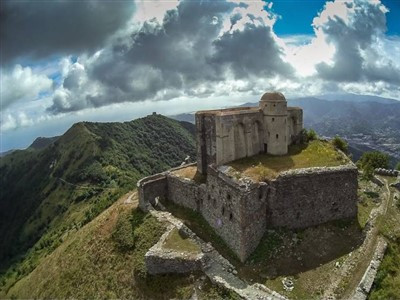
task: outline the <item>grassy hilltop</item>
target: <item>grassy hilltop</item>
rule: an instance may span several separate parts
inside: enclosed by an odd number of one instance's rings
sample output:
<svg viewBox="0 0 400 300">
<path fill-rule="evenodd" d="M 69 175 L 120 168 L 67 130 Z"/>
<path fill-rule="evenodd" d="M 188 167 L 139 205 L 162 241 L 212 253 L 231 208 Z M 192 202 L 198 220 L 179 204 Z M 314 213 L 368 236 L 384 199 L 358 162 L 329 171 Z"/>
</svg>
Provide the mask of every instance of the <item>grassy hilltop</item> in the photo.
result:
<svg viewBox="0 0 400 300">
<path fill-rule="evenodd" d="M 193 158 L 195 154 L 195 143 L 193 133 L 193 125 L 183 122 L 178 122 L 159 115 L 154 115 L 129 122 L 121 123 L 76 123 L 62 136 L 42 149 L 17 151 L 1 159 L 0 168 L 2 179 L 0 183 L 0 261 L 0 296 L 4 295 L 19 280 L 29 274 L 50 254 L 67 240 L 69 236 L 73 235 L 128 191 L 134 189 L 138 179 L 146 175 L 165 170 L 182 162 L 188 154 Z M 80 256 L 79 250 L 70 255 Z"/>
</svg>

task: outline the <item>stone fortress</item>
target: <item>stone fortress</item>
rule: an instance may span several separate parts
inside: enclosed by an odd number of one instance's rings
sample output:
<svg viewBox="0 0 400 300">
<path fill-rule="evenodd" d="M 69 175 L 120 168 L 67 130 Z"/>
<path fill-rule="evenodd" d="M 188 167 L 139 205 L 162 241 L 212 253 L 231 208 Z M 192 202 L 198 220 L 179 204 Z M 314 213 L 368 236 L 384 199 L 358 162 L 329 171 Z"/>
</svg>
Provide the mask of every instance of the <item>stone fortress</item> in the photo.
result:
<svg viewBox="0 0 400 300">
<path fill-rule="evenodd" d="M 357 216 L 357 167 L 351 162 L 335 167 L 321 167 L 294 169 L 282 172 L 274 179 L 257 182 L 249 178 L 237 178 L 230 173 L 228 163 L 238 159 L 264 153 L 271 155 L 284 155 L 288 153 L 288 145 L 299 142 L 303 126 L 303 112 L 301 108 L 287 107 L 287 101 L 281 93 L 265 93 L 256 108 L 241 107 L 229 109 L 196 112 L 197 145 L 197 164 L 186 165 L 158 174 L 144 178 L 138 182 L 139 204 L 142 210 L 148 210 L 149 205 L 155 205 L 158 198 L 186 207 L 200 213 L 238 257 L 241 261 L 245 261 L 256 248 L 267 229 L 281 227 L 293 229 L 306 227 L 344 218 L 351 218 Z M 199 181 L 179 175 L 186 169 L 196 168 L 205 180 Z"/>
<path fill-rule="evenodd" d="M 251 156 L 265 152 L 274 155 L 283 155 L 288 153 L 288 145 L 296 142 L 303 128 L 303 112 L 301 108 L 293 107 L 287 107 L 287 102 L 284 96 L 280 93 L 265 93 L 262 97 L 259 103 L 259 107 L 241 107 L 237 108 L 205 111 L 196 112 L 197 146 L 197 163 L 199 172 L 203 174 L 207 173 L 207 167 L 211 164 L 220 165 L 245 157 Z"/>
</svg>

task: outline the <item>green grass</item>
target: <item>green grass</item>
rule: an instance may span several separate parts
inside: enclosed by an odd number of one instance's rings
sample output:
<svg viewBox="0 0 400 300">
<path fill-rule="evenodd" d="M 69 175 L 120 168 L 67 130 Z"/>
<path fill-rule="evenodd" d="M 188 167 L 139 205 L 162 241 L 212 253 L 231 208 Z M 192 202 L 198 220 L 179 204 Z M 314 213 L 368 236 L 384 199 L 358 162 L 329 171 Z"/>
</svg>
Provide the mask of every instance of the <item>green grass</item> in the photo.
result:
<svg viewBox="0 0 400 300">
<path fill-rule="evenodd" d="M 329 167 L 342 165 L 350 162 L 349 158 L 337 151 L 331 143 L 319 140 L 315 140 L 306 144 L 302 144 L 289 146 L 289 151 L 288 155 L 278 156 L 274 156 L 266 154 L 262 154 L 237 160 L 228 164 L 241 174 L 251 178 L 257 181 L 261 181 L 271 179 L 277 177 L 280 172 L 292 169 L 315 167 Z"/>
<path fill-rule="evenodd" d="M 255 250 L 251 255 L 249 258 L 249 261 L 256 264 L 265 261 L 275 254 L 278 248 L 281 246 L 282 242 L 282 236 L 283 232 L 281 231 L 277 231 L 273 230 L 275 231 L 267 231 L 264 235 L 259 244 Z"/>
<path fill-rule="evenodd" d="M 163 247 L 167 249 L 175 250 L 175 251 L 192 253 L 196 254 L 201 252 L 201 250 L 199 246 L 195 243 L 189 239 L 176 228 L 174 228 L 170 233 L 164 242 Z"/>
<path fill-rule="evenodd" d="M 121 202 L 117 202 L 99 216 L 71 235 L 54 251 L 41 261 L 39 265 L 27 276 L 20 280 L 5 294 L 0 294 L 1 298 L 57 298 L 96 299 L 100 298 L 147 299 L 189 299 L 193 292 L 194 284 L 201 274 L 185 275 L 173 275 L 151 276 L 147 274 L 144 259 L 144 255 L 150 247 L 154 245 L 165 231 L 164 225 L 158 222 L 155 218 Z M 134 237 L 134 247 L 127 249 L 121 249 L 115 240 L 115 233 L 120 230 L 118 224 L 125 224 L 128 219 L 130 226 L 125 226 L 125 234 Z M 211 285 L 208 289 L 214 289 Z"/>
</svg>

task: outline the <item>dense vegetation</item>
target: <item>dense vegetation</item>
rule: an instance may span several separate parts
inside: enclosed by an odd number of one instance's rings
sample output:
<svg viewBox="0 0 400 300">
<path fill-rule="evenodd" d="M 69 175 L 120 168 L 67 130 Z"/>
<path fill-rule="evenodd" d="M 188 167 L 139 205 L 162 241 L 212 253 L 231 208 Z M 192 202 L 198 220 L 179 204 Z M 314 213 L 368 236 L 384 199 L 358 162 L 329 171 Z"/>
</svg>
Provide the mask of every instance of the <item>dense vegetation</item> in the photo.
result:
<svg viewBox="0 0 400 300">
<path fill-rule="evenodd" d="M 363 172 L 363 176 L 368 179 L 372 177 L 375 169 L 378 168 L 388 168 L 389 166 L 389 157 L 388 155 L 378 151 L 372 151 L 370 152 L 365 152 L 358 161 L 357 165 Z"/>
<path fill-rule="evenodd" d="M 175 121 L 159 115 L 155 115 L 129 122 L 121 123 L 78 123 L 73 126 L 62 136 L 43 149 L 16 151 L 2 158 L 0 164 L 1 181 L 0 186 L 0 272 L 0 289 L 2 284 L 12 284 L 33 270 L 44 256 L 48 255 L 62 243 L 66 236 L 78 230 L 107 208 L 122 195 L 135 187 L 137 180 L 143 176 L 179 165 L 187 155 L 194 157 L 195 151 L 193 133 L 193 125 Z"/>
</svg>

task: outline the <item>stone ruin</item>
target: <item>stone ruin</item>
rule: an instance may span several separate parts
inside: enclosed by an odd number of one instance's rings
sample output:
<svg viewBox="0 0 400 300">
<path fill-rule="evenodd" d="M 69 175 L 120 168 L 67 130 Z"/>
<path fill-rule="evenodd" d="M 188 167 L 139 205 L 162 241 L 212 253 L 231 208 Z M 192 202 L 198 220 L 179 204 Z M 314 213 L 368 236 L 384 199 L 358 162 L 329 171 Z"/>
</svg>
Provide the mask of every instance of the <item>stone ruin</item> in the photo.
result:
<svg viewBox="0 0 400 300">
<path fill-rule="evenodd" d="M 283 155 L 287 153 L 289 145 L 298 141 L 303 127 L 301 108 L 288 108 L 285 97 L 279 93 L 266 93 L 262 97 L 258 108 L 239 108 L 196 112 L 197 142 L 197 164 L 189 164 L 158 174 L 144 178 L 138 182 L 139 205 L 142 210 L 148 210 L 149 205 L 155 205 L 158 198 L 180 205 L 200 213 L 238 257 L 241 261 L 245 261 L 256 248 L 267 229 L 279 227 L 292 228 L 303 228 L 339 219 L 356 217 L 357 213 L 357 167 L 352 163 L 335 167 L 326 167 L 295 169 L 280 173 L 278 177 L 264 182 L 255 182 L 249 179 L 238 179 L 230 175 L 225 164 L 236 159 L 265 152 L 274 155 Z M 179 176 L 175 171 L 197 166 L 197 170 L 205 179 L 201 182 Z"/>
</svg>

